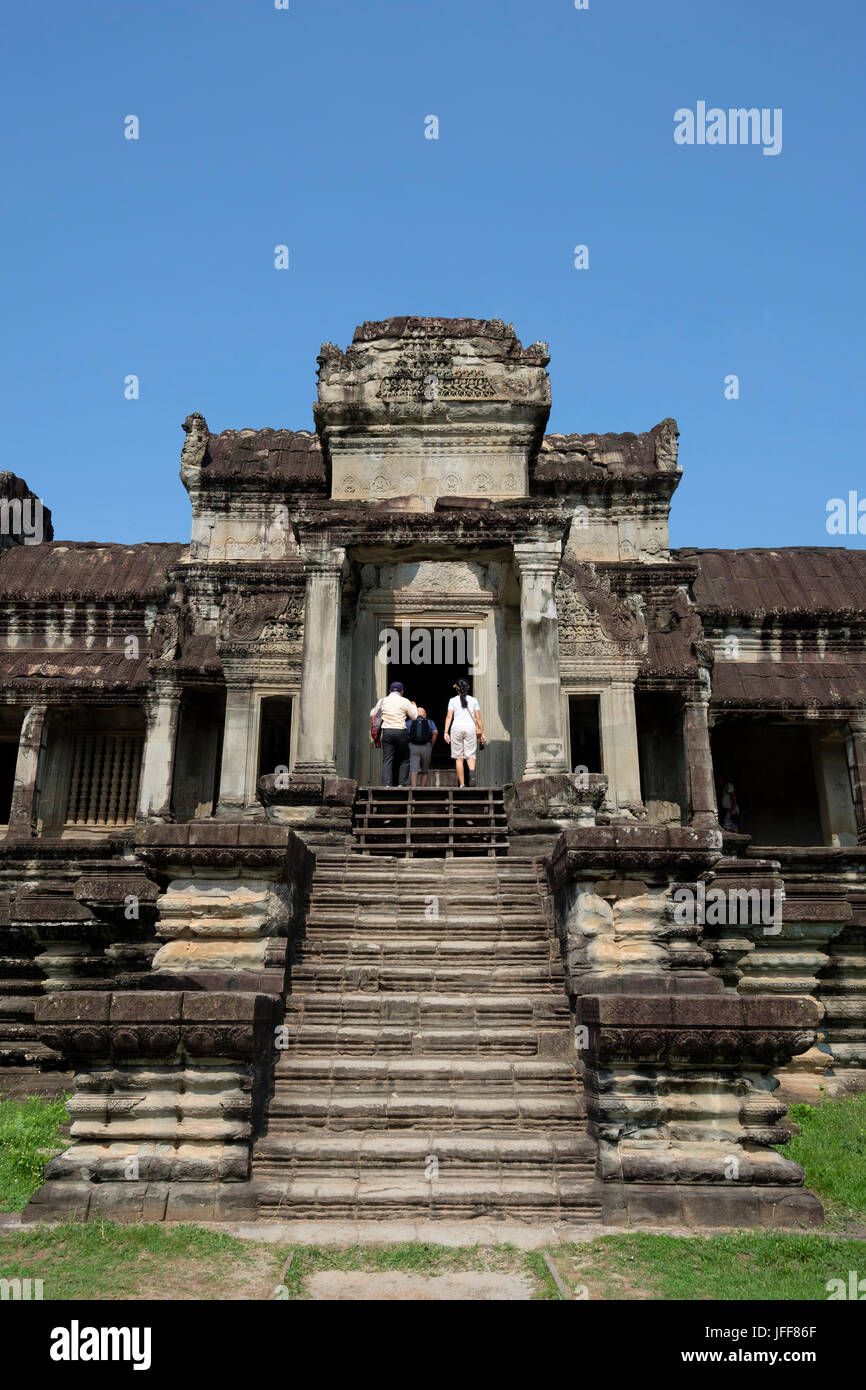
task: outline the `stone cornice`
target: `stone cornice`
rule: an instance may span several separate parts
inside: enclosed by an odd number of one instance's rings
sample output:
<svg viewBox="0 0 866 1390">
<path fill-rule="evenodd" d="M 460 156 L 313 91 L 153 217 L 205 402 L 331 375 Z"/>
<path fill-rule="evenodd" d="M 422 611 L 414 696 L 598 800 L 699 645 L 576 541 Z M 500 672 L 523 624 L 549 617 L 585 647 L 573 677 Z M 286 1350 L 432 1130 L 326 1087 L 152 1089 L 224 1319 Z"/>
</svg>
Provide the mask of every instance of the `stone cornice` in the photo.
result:
<svg viewBox="0 0 866 1390">
<path fill-rule="evenodd" d="M 670 995 L 604 994 L 578 996 L 578 1021 L 588 1029 L 587 1055 L 604 1065 L 623 1063 L 652 1066 L 663 1064 L 682 1065 L 739 1066 L 742 1062 L 778 1066 L 813 1045 L 822 1010 L 814 1000 L 804 997 L 770 996 L 742 996 L 730 994 Z"/>
<path fill-rule="evenodd" d="M 175 1058 L 179 1052 L 193 1058 L 244 1058 L 263 1055 L 272 1043 L 273 1027 L 284 1011 L 279 999 L 265 994 L 238 992 L 194 992 L 148 990 L 135 992 L 56 992 L 39 1001 L 34 1015 L 39 1040 L 70 1059 L 107 1059 L 119 1061 L 152 1057 Z"/>
</svg>

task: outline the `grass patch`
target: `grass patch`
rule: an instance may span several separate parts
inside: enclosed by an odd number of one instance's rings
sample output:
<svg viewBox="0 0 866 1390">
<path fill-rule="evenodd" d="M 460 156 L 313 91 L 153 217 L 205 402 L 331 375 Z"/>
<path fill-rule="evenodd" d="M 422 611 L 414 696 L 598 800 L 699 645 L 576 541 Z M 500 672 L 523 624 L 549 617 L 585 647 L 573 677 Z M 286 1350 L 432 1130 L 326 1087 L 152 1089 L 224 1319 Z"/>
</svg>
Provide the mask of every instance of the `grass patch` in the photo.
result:
<svg viewBox="0 0 866 1390">
<path fill-rule="evenodd" d="M 44 1169 L 51 1156 L 64 1145 L 58 1129 L 67 1119 L 64 1098 L 48 1099 L 29 1097 L 22 1100 L 0 1100 L 0 1211 L 21 1211 L 43 1180 Z"/>
<path fill-rule="evenodd" d="M 833 1224 L 866 1218 L 866 1093 L 825 1101 L 817 1105 L 795 1104 L 789 1108 L 789 1117 L 799 1125 L 800 1131 L 780 1152 L 804 1167 L 807 1185 L 828 1205 L 827 1214 Z"/>
<path fill-rule="evenodd" d="M 561 1245 L 551 1252 L 563 1277 L 573 1286 L 586 1285 L 590 1298 L 682 1301 L 827 1300 L 826 1282 L 832 1278 L 846 1278 L 848 1269 L 865 1267 L 866 1242 L 809 1234 L 757 1231 L 693 1238 L 648 1234 L 603 1237 L 586 1244 Z"/>
<path fill-rule="evenodd" d="M 281 1267 L 279 1250 L 192 1225 L 131 1225 L 93 1221 L 85 1223 L 68 1222 L 24 1232 L 10 1231 L 0 1234 L 0 1278 L 42 1278 L 45 1300 L 201 1300 L 235 1298 L 266 1298 L 271 1294 Z"/>
<path fill-rule="evenodd" d="M 525 1252 L 510 1246 L 456 1248 L 417 1242 L 386 1246 L 280 1246 L 251 1241 L 194 1226 L 130 1225 L 95 1221 L 0 1233 L 0 1277 L 43 1279 L 45 1300 L 309 1300 L 309 1278 L 322 1271 L 392 1273 L 433 1276 L 464 1272 L 522 1275 L 533 1300 L 554 1301 L 563 1299 L 539 1250 Z M 573 1297 L 594 1300 L 747 1301 L 756 1299 L 826 1301 L 827 1281 L 866 1267 L 866 1242 L 823 1235 L 759 1231 L 707 1237 L 625 1234 L 550 1246 L 548 1252 Z M 292 1250 L 294 1254 L 287 1274 L 281 1273 Z"/>
</svg>

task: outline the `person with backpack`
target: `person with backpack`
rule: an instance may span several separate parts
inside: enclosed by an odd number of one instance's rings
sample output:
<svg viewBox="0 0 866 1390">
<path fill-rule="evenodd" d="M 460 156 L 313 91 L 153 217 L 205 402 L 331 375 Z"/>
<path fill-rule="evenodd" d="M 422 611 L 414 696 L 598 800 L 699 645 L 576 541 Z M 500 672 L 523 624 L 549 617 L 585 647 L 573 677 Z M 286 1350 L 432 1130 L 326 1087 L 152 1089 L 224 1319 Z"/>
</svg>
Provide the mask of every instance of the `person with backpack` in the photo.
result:
<svg viewBox="0 0 866 1390">
<path fill-rule="evenodd" d="M 370 712 L 372 737 L 373 722 L 378 716 L 381 735 L 382 761 L 382 786 L 408 785 L 410 759 L 407 719 L 417 719 L 418 711 L 416 705 L 404 697 L 404 687 L 400 681 L 391 682 L 388 695 L 379 700 Z"/>
<path fill-rule="evenodd" d="M 427 785 L 433 747 L 438 737 L 438 730 L 435 722 L 427 717 L 425 708 L 419 705 L 416 719 L 407 719 L 406 724 L 409 737 L 410 761 L 410 779 L 412 787 Z"/>
<path fill-rule="evenodd" d="M 459 787 L 471 787 L 476 766 L 476 754 L 479 740 L 483 748 L 485 740 L 479 703 L 469 692 L 468 682 L 462 678 L 453 687 L 458 693 L 449 701 L 444 734 L 445 742 L 451 745 L 451 755 L 455 762 Z"/>
</svg>

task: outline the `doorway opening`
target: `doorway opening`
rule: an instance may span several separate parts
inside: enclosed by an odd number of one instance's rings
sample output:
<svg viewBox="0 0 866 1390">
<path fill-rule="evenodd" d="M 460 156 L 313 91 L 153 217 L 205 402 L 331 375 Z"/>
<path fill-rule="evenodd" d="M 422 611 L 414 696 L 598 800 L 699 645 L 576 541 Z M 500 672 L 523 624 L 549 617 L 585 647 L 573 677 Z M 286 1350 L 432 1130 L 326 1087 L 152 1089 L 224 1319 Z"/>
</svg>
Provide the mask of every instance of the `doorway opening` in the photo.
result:
<svg viewBox="0 0 866 1390">
<path fill-rule="evenodd" d="M 293 701 L 291 697 L 268 697 L 262 700 L 261 709 L 261 727 L 259 748 L 258 777 L 274 773 L 277 768 L 289 769 L 291 765 L 291 738 Z"/>
<path fill-rule="evenodd" d="M 172 809 L 177 821 L 182 822 L 211 817 L 215 812 L 218 800 L 225 711 L 225 689 L 188 688 L 183 691 L 177 735 L 172 792 Z"/>
<path fill-rule="evenodd" d="M 471 693 L 475 694 L 470 666 L 474 655 L 474 628 L 414 627 L 404 624 L 396 635 L 398 639 L 387 654 L 397 659 L 388 661 L 386 690 L 393 681 L 402 681 L 406 697 L 424 708 L 437 727 L 439 736 L 433 748 L 431 767 L 438 769 L 450 769 L 452 765 L 449 746 L 443 740 L 448 701 L 455 695 L 454 686 L 459 679 L 467 679 Z"/>
<path fill-rule="evenodd" d="M 600 701 L 597 695 L 586 696 L 570 695 L 568 701 L 570 749 L 570 764 L 573 771 L 583 767 L 590 773 L 599 773 L 603 772 L 600 727 Z"/>
</svg>

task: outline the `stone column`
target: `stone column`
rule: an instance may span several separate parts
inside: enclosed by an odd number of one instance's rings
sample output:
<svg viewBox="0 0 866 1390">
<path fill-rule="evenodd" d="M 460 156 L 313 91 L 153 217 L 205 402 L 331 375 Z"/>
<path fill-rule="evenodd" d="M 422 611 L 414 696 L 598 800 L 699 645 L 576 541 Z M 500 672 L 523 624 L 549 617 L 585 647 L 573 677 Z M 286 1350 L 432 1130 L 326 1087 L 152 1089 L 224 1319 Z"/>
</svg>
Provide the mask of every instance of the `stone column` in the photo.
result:
<svg viewBox="0 0 866 1390">
<path fill-rule="evenodd" d="M 609 796 L 618 809 L 636 809 L 642 807 L 639 754 L 633 680 L 614 680 L 602 696 L 600 703 L 601 732 L 604 767 L 609 779 Z"/>
<path fill-rule="evenodd" d="M 172 820 L 171 799 L 176 742 L 181 698 L 180 688 L 173 683 L 166 686 L 157 686 L 148 697 L 146 708 L 147 729 L 143 757 L 139 793 L 138 817 L 151 822 L 163 822 Z"/>
<path fill-rule="evenodd" d="M 255 797 L 255 786 L 250 784 L 250 747 L 253 734 L 253 686 L 250 680 L 227 682 L 225 716 L 220 771 L 220 783 L 217 816 L 223 818 L 231 818 L 242 813 L 245 808 Z"/>
<path fill-rule="evenodd" d="M 521 592 L 520 616 L 523 671 L 526 760 L 523 777 L 530 778 L 568 771 L 563 728 L 557 614 L 555 596 L 555 585 L 561 554 L 561 541 L 542 538 L 514 544 L 514 557 L 520 580 Z"/>
<path fill-rule="evenodd" d="M 25 713 L 20 734 L 6 840 L 26 840 L 36 834 L 36 813 L 37 775 L 47 712 L 47 704 L 31 705 Z"/>
<path fill-rule="evenodd" d="M 690 824 L 709 829 L 718 825 L 718 811 L 715 792 L 714 775 L 709 736 L 708 705 L 704 698 L 686 701 L 684 716 L 684 730 L 686 759 L 688 772 L 691 815 Z"/>
<path fill-rule="evenodd" d="M 316 544 L 308 542 L 302 546 L 306 575 L 303 648 L 297 750 L 299 755 L 292 772 L 300 778 L 336 776 L 335 739 L 336 705 L 336 685 L 338 673 L 342 570 L 346 549 L 323 541 Z"/>
<path fill-rule="evenodd" d="M 866 843 L 866 716 L 856 715 L 849 718 L 850 734 L 848 746 L 849 763 L 854 801 L 858 843 L 862 844 Z"/>
</svg>

